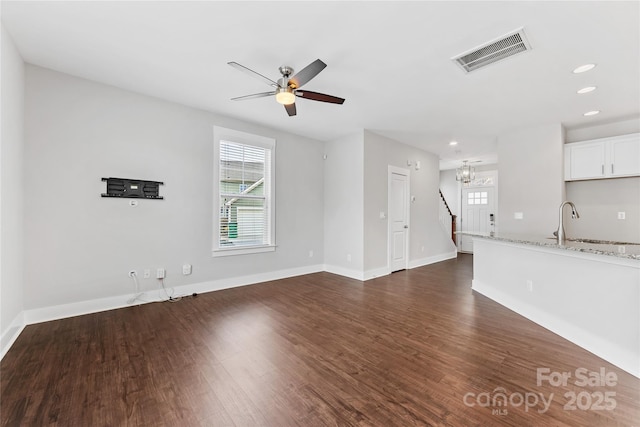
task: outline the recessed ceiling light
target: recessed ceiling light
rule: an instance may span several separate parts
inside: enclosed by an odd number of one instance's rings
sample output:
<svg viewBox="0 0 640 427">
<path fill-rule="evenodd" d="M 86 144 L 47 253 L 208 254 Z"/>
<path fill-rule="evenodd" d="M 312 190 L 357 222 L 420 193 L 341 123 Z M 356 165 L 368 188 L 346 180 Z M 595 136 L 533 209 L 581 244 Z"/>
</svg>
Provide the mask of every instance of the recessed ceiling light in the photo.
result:
<svg viewBox="0 0 640 427">
<path fill-rule="evenodd" d="M 577 91 L 578 94 L 583 94 L 591 92 L 595 90 L 597 88 L 594 86 L 588 86 L 590 87 L 585 87 Z"/>
<path fill-rule="evenodd" d="M 592 110 L 594 111 L 590 111 L 583 114 L 585 116 L 591 116 L 599 114 L 601 112 L 598 110 Z"/>
<path fill-rule="evenodd" d="M 459 143 L 456 141 L 452 141 L 448 144 L 451 146 L 455 146 Z"/>
<path fill-rule="evenodd" d="M 576 74 L 581 73 L 588 71 L 592 69 L 597 65 L 595 64 L 585 64 L 574 69 L 573 72 L 574 73 Z"/>
</svg>

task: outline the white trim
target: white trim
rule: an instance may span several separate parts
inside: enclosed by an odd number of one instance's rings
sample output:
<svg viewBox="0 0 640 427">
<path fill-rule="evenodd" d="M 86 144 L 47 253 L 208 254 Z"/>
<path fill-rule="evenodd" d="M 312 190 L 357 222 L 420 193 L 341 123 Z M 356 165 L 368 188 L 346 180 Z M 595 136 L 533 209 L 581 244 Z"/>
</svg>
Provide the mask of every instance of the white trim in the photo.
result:
<svg viewBox="0 0 640 427">
<path fill-rule="evenodd" d="M 218 141 L 223 140 L 249 146 L 258 146 L 267 149 L 275 150 L 275 138 L 249 133 L 214 125 L 213 127 L 214 135 L 214 139 L 217 139 Z"/>
<path fill-rule="evenodd" d="M 138 300 L 138 304 L 128 304 L 127 301 L 131 299 L 131 294 L 122 295 L 58 305 L 26 310 L 19 313 L 0 339 L 0 360 L 1 360 L 27 325 L 122 308 L 159 301 L 155 299 L 146 301 Z M 361 281 L 365 281 L 390 274 L 390 270 L 386 267 L 370 270 L 364 272 L 331 265 L 311 265 L 300 267 L 237 277 L 233 277 L 191 284 L 173 287 L 176 296 L 210 292 L 237 287 L 250 285 L 321 272 L 328 272 Z M 424 265 L 455 257 L 455 253 L 431 257 L 412 262 L 413 268 Z M 150 294 L 154 291 L 147 291 L 146 294 Z"/>
<path fill-rule="evenodd" d="M 24 312 L 20 312 L 14 319 L 11 324 L 3 334 L 0 338 L 0 361 L 2 359 L 26 326 L 24 318 Z"/>
<path fill-rule="evenodd" d="M 408 268 L 412 269 L 432 264 L 440 262 L 451 259 L 457 258 L 457 251 L 453 251 L 449 252 L 440 254 L 428 257 L 414 260 L 410 261 Z"/>
<path fill-rule="evenodd" d="M 25 324 L 31 324 L 38 323 L 86 314 L 132 306 L 126 302 L 130 299 L 131 294 L 123 295 L 54 306 L 28 310 L 24 311 Z M 249 275 L 215 280 L 173 287 L 176 295 L 190 295 L 194 293 L 202 293 L 248 285 L 293 277 L 301 275 L 315 273 L 323 271 L 323 265 L 308 266 Z"/>
<path fill-rule="evenodd" d="M 387 267 L 380 267 L 382 268 L 373 269 L 365 271 L 363 275 L 364 279 L 364 281 L 373 279 L 391 274 L 391 270 Z"/>
<path fill-rule="evenodd" d="M 549 313 L 511 297 L 496 289 L 473 278 L 472 283 L 472 289 L 477 292 L 493 300 L 503 306 L 530 320 L 556 334 L 606 360 L 640 379 L 640 365 L 635 355 L 627 350 L 575 326 Z"/>
<path fill-rule="evenodd" d="M 358 270 L 350 269 L 339 266 L 331 265 L 324 265 L 324 271 L 327 272 L 358 280 L 360 281 L 364 281 L 364 273 Z"/>
<path fill-rule="evenodd" d="M 231 248 L 217 249 L 212 251 L 212 257 L 218 257 L 249 254 L 268 252 L 272 252 L 276 250 L 276 245 L 266 245 L 264 246 L 257 246 L 247 247 Z"/>
<path fill-rule="evenodd" d="M 408 268 L 410 253 L 410 230 L 411 192 L 411 173 L 410 169 L 405 169 L 390 165 L 388 165 L 387 188 L 387 208 L 388 216 L 390 218 L 391 206 L 391 189 L 392 175 L 394 174 L 401 175 L 406 177 L 406 222 L 408 227 L 405 232 L 406 236 L 405 249 L 405 269 Z M 392 222 L 389 218 L 387 221 L 387 269 L 391 272 L 393 271 L 392 260 L 391 240 L 392 228 Z"/>
<path fill-rule="evenodd" d="M 212 202 L 213 208 L 212 224 L 213 224 L 211 248 L 212 252 L 212 257 L 237 255 L 275 251 L 276 245 L 276 226 L 275 185 L 276 139 L 269 137 L 258 135 L 217 126 L 213 126 L 213 198 Z M 219 169 L 220 141 L 226 141 L 249 146 L 256 146 L 267 150 L 269 158 L 269 167 L 265 169 L 264 186 L 264 196 L 260 197 L 265 200 L 264 209 L 268 216 L 268 245 L 244 246 L 245 251 L 239 250 L 229 251 L 219 246 L 220 230 L 220 220 L 219 216 L 220 208 L 220 173 Z"/>
<path fill-rule="evenodd" d="M 27 310 L 24 311 L 25 324 L 29 325 L 43 322 L 105 311 L 127 307 L 133 305 L 127 304 L 127 300 L 131 299 L 131 294 L 115 296 L 64 304 Z"/>
</svg>

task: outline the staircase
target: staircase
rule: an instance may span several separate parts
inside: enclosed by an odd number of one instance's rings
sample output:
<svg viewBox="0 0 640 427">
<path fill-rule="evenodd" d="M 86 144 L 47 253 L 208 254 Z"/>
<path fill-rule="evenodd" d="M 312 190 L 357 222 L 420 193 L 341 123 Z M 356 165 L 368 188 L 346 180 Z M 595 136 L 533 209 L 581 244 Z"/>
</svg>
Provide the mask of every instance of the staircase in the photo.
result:
<svg viewBox="0 0 640 427">
<path fill-rule="evenodd" d="M 456 243 L 456 215 L 452 214 L 452 213 L 440 189 L 439 191 L 440 197 L 439 217 L 439 221 L 449 236 L 450 235 L 455 245 Z"/>
</svg>

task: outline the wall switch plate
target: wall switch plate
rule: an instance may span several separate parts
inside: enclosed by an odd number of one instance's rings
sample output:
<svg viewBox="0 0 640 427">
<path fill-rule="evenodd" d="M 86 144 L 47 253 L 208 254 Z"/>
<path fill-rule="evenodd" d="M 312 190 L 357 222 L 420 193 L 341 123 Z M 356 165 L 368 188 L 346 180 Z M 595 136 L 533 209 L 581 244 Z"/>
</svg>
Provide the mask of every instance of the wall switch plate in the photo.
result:
<svg viewBox="0 0 640 427">
<path fill-rule="evenodd" d="M 192 271 L 192 266 L 189 264 L 184 264 L 182 267 L 182 274 L 185 275 L 190 275 Z"/>
<path fill-rule="evenodd" d="M 514 215 L 514 219 L 520 220 L 523 219 L 523 212 L 515 212 Z"/>
<path fill-rule="evenodd" d="M 533 292 L 533 282 L 532 280 L 528 280 L 526 281 L 527 289 L 529 292 Z"/>
<path fill-rule="evenodd" d="M 618 212 L 617 214 L 617 218 L 620 220 L 625 220 L 626 218 L 626 212 Z"/>
<path fill-rule="evenodd" d="M 161 279 L 165 278 L 165 275 L 166 273 L 164 268 L 158 268 L 156 272 L 156 277 L 157 279 Z"/>
</svg>

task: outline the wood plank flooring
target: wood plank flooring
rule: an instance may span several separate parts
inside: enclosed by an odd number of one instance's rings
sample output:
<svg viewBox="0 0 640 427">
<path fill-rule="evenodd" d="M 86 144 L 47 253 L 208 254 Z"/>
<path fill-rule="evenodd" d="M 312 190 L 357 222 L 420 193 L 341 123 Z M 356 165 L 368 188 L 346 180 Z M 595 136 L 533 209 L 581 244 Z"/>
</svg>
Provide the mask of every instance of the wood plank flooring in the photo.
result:
<svg viewBox="0 0 640 427">
<path fill-rule="evenodd" d="M 460 255 L 458 259 L 398 273 L 362 283 L 326 272 L 188 297 L 177 303 L 156 303 L 28 326 L 0 364 L 0 418 L 2 426 L 387 426 L 640 426 L 640 380 L 471 290 L 472 256 Z M 583 386 L 576 384 L 576 369 L 616 374 L 615 385 Z M 537 368 L 572 373 L 566 385 L 537 384 Z M 565 408 L 575 394 L 574 409 Z M 541 399 L 551 400 L 546 410 Z M 506 401 L 495 399 L 503 391 Z"/>
</svg>

